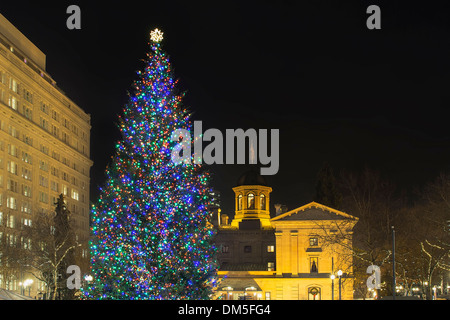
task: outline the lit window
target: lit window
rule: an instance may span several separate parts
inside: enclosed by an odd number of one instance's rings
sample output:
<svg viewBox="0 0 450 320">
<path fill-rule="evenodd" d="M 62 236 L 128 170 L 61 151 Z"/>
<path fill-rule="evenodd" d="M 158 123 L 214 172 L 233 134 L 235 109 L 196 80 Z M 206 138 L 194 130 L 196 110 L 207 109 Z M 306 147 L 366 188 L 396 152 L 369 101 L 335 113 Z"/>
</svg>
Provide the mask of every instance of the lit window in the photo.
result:
<svg viewBox="0 0 450 320">
<path fill-rule="evenodd" d="M 317 237 L 313 237 L 309 239 L 310 245 L 311 246 L 318 246 L 318 239 Z"/>
<path fill-rule="evenodd" d="M 264 194 L 261 194 L 260 197 L 260 209 L 262 210 L 266 210 L 266 198 Z"/>
<path fill-rule="evenodd" d="M 16 93 L 19 93 L 19 86 L 16 80 L 12 78 L 10 78 L 10 83 L 9 88 Z"/>
<path fill-rule="evenodd" d="M 241 195 L 239 195 L 238 198 L 238 210 L 242 210 L 242 200 L 243 196 Z"/>
<path fill-rule="evenodd" d="M 15 226 L 15 217 L 12 215 L 10 215 L 7 220 L 7 227 L 14 228 Z"/>
<path fill-rule="evenodd" d="M 79 200 L 79 195 L 78 191 L 72 189 L 72 199 L 77 200 Z"/>
<path fill-rule="evenodd" d="M 11 108 L 15 110 L 19 109 L 18 108 L 18 101 L 14 96 L 10 96 L 9 99 L 8 103 Z"/>
<path fill-rule="evenodd" d="M 15 198 L 10 196 L 8 196 L 7 199 L 7 207 L 11 209 L 16 210 L 17 208 L 17 202 Z"/>
<path fill-rule="evenodd" d="M 270 245 L 268 246 L 267 247 L 267 252 L 274 252 L 275 250 L 275 246 L 274 245 Z"/>
<path fill-rule="evenodd" d="M 31 197 L 31 187 L 29 186 L 23 185 L 23 189 L 22 191 L 23 195 L 27 197 Z"/>
<path fill-rule="evenodd" d="M 275 263 L 273 262 L 268 262 L 267 267 L 267 271 L 275 271 Z"/>
<path fill-rule="evenodd" d="M 8 161 L 7 166 L 7 171 L 13 174 L 17 175 L 18 166 L 17 165 L 14 161 Z"/>
<path fill-rule="evenodd" d="M 247 208 L 250 209 L 254 209 L 255 207 L 255 197 L 253 193 L 251 193 L 247 195 Z"/>
</svg>

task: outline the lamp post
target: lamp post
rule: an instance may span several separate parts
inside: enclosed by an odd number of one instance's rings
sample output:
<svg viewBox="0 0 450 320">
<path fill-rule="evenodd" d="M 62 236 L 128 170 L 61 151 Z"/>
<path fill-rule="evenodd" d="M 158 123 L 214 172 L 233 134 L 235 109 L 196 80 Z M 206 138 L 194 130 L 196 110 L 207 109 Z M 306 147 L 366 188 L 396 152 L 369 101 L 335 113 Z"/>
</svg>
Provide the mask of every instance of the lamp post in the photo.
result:
<svg viewBox="0 0 450 320">
<path fill-rule="evenodd" d="M 393 300 L 395 300 L 396 290 L 396 284 L 395 265 L 395 230 L 393 225 L 392 228 L 392 254 L 392 268 L 393 286 Z"/>
<path fill-rule="evenodd" d="M 332 300 L 334 300 L 334 283 L 335 275 L 333 274 L 332 273 L 330 277 L 332 281 L 331 291 L 332 289 L 332 293 L 331 297 L 332 295 Z"/>
<path fill-rule="evenodd" d="M 31 285 L 33 282 L 33 280 L 31 279 L 26 279 L 23 284 L 24 290 L 25 291 L 28 286 L 29 294 L 30 297 Z"/>
<path fill-rule="evenodd" d="M 343 273 L 342 270 L 338 270 L 337 273 L 337 274 L 339 278 L 339 299 L 340 301 L 342 297 L 341 294 L 341 289 L 342 285 L 341 278 Z"/>
</svg>

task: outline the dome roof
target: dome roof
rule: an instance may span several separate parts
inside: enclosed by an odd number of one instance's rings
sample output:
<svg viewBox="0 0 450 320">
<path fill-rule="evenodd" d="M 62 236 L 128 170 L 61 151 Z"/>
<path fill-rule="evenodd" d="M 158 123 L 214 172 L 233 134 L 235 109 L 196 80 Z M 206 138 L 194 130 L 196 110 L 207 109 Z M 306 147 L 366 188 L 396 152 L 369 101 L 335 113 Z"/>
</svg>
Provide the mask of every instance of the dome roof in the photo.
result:
<svg viewBox="0 0 450 320">
<path fill-rule="evenodd" d="M 257 171 L 251 170 L 241 175 L 237 182 L 237 186 L 250 185 L 258 185 L 267 186 L 267 183 L 263 176 L 260 175 Z"/>
</svg>

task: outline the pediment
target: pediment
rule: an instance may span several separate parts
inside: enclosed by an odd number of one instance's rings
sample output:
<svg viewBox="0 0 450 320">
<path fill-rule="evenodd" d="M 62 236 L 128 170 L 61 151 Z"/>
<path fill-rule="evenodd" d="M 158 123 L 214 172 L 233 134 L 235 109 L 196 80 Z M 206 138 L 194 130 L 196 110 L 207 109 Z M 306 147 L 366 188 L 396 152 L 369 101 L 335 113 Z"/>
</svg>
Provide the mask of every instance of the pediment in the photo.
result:
<svg viewBox="0 0 450 320">
<path fill-rule="evenodd" d="M 312 202 L 305 205 L 289 211 L 285 213 L 279 215 L 271 219 L 271 221 L 289 221 L 322 220 L 345 220 L 349 219 L 354 220 L 358 220 L 358 218 L 350 215 L 346 213 L 321 204 L 314 202 Z"/>
</svg>

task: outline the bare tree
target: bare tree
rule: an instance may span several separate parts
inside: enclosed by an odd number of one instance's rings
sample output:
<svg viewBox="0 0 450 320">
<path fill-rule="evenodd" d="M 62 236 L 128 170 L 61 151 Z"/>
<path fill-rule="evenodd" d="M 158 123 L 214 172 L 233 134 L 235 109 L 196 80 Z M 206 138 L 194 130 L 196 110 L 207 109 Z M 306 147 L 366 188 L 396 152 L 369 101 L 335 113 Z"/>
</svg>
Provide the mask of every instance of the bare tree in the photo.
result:
<svg viewBox="0 0 450 320">
<path fill-rule="evenodd" d="M 29 231 L 28 235 L 32 240 L 33 245 L 30 251 L 31 257 L 31 266 L 34 270 L 34 274 L 37 278 L 46 283 L 48 288 L 51 288 L 50 292 L 50 299 L 58 299 L 58 290 L 64 287 L 64 283 L 59 275 L 65 274 L 64 270 L 67 264 L 67 260 L 71 259 L 71 255 L 75 249 L 81 245 L 75 239 L 70 227 L 68 220 L 70 213 L 67 209 L 64 202 L 62 194 L 57 202 L 54 214 L 40 213 L 36 214 L 33 226 Z"/>
<path fill-rule="evenodd" d="M 367 293 L 366 281 L 368 277 L 366 271 L 368 266 L 375 265 L 382 267 L 388 263 L 392 255 L 391 244 L 391 226 L 395 223 L 398 213 L 404 202 L 404 195 L 398 191 L 394 184 L 388 180 L 383 178 L 380 173 L 366 167 L 363 171 L 357 174 L 350 172 L 342 172 L 338 183 L 342 196 L 342 206 L 341 210 L 359 219 L 352 232 L 348 232 L 351 221 L 341 220 L 334 221 L 334 226 L 327 231 L 325 229 L 322 243 L 336 244 L 346 248 L 351 255 L 348 259 L 353 259 L 354 282 L 356 290 L 364 297 Z"/>
<path fill-rule="evenodd" d="M 449 226 L 450 222 L 450 174 L 441 173 L 434 181 L 426 185 L 423 191 L 423 200 L 419 206 L 420 210 L 417 210 L 416 214 L 417 228 L 415 233 L 422 255 L 423 262 L 424 280 L 428 283 L 427 290 L 427 297 L 431 299 L 432 293 L 432 283 L 435 272 L 439 270 L 450 271 L 450 230 Z"/>
<path fill-rule="evenodd" d="M 23 281 L 23 275 L 27 272 L 29 257 L 26 250 L 29 245 L 28 239 L 24 235 L 24 226 L 17 223 L 18 222 L 13 214 L 7 211 L 0 214 L 0 274 L 3 280 L 4 288 L 7 289 L 11 289 L 10 285 L 15 281 Z"/>
</svg>

